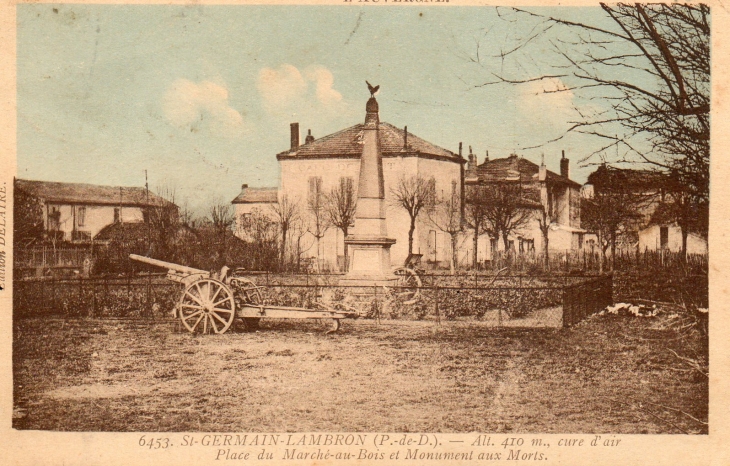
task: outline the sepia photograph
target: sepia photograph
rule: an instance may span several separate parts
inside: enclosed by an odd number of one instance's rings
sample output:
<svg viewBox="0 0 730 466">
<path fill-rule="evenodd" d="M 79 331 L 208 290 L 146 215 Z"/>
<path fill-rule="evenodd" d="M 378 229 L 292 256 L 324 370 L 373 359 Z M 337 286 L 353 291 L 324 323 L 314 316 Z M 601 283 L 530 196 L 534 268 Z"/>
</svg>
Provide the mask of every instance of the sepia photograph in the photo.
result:
<svg viewBox="0 0 730 466">
<path fill-rule="evenodd" d="M 247 448 L 269 461 L 387 460 L 376 446 L 403 438 L 399 461 L 550 460 L 556 448 L 572 446 L 567 436 L 527 445 L 498 443 L 512 435 L 571 434 L 606 448 L 617 446 L 621 435 L 662 434 L 707 438 L 710 432 L 709 303 L 711 52 L 714 7 L 702 3 L 596 4 L 585 6 L 464 6 L 351 0 L 337 5 L 273 5 L 20 3 L 15 7 L 16 167 L 5 189 L 12 209 L 3 276 L 12 291 L 12 429 L 17 432 L 158 433 L 133 437 L 135 446 L 178 450 L 185 445 L 209 446 L 208 461 L 249 459 Z M 269 459 L 259 446 L 278 448 Z"/>
</svg>

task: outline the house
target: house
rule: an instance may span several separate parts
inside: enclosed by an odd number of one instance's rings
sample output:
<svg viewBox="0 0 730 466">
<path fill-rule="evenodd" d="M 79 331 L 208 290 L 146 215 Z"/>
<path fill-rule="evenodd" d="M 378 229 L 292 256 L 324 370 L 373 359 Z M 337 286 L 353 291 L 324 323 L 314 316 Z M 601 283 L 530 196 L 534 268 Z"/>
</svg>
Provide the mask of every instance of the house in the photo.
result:
<svg viewBox="0 0 730 466">
<path fill-rule="evenodd" d="M 673 222 L 674 223 L 650 224 L 638 231 L 638 247 L 639 251 L 656 251 L 661 250 L 675 252 L 682 252 L 682 234 L 681 229 L 677 223 Z M 708 252 L 708 240 L 699 234 L 690 232 L 687 236 L 687 254 L 693 254 L 706 255 Z"/>
<path fill-rule="evenodd" d="M 560 161 L 560 174 L 547 170 L 544 161 L 539 165 L 515 154 L 505 157 L 490 160 L 488 154 L 483 164 L 477 164 L 476 156 L 471 152 L 471 147 L 464 182 L 466 192 L 478 186 L 503 185 L 519 186 L 519 192 L 522 199 L 521 209 L 532 213 L 522 225 L 510 233 L 508 240 L 509 248 L 518 252 L 543 251 L 543 235 L 540 225 L 544 213 L 548 226 L 548 249 L 554 251 L 581 250 L 586 244 L 586 230 L 581 228 L 580 215 L 580 184 L 570 179 L 570 163 L 563 152 Z M 489 260 L 495 250 L 504 250 L 504 245 L 500 238 L 490 238 L 485 235 L 477 240 L 477 261 Z M 464 241 L 464 254 L 473 255 L 473 241 Z"/>
<path fill-rule="evenodd" d="M 173 204 L 141 187 L 102 186 L 89 184 L 55 182 L 15 179 L 15 191 L 30 196 L 40 204 L 44 232 L 48 238 L 59 241 L 78 242 L 90 242 L 103 228 L 115 223 L 142 223 L 145 219 L 145 211 L 151 207 L 175 206 Z"/>
<path fill-rule="evenodd" d="M 329 227 L 319 241 L 315 241 L 311 231 L 316 231 L 311 213 L 307 207 L 307 200 L 318 194 L 327 194 L 340 185 L 358 186 L 360 159 L 363 149 L 363 122 L 317 139 L 309 132 L 301 145 L 299 123 L 291 123 L 289 148 L 275 155 L 280 165 L 280 185 L 276 193 L 278 200 L 284 196 L 298 204 L 305 227 L 309 232 L 297 240 L 305 247 L 304 256 L 319 258 L 325 268 L 335 269 L 344 262 L 344 235 L 341 229 Z M 420 177 L 431 181 L 437 193 L 451 192 L 453 185 L 461 186 L 464 160 L 460 155 L 429 142 L 408 131 L 407 127 L 400 128 L 385 122 L 379 122 L 378 136 L 382 158 L 387 230 L 388 236 L 397 240 L 390 250 L 392 265 L 403 264 L 408 254 L 408 238 L 409 216 L 405 210 L 395 204 L 393 192 L 400 180 L 410 177 Z M 426 260 L 439 261 L 448 260 L 448 242 L 443 233 L 430 226 L 425 216 L 420 216 L 414 233 L 413 252 L 423 254 Z M 245 184 L 241 193 L 232 203 L 236 206 L 238 226 L 242 224 L 245 215 L 255 208 L 262 208 L 274 202 L 274 188 L 248 188 Z"/>
<path fill-rule="evenodd" d="M 675 200 L 671 191 L 669 177 L 664 173 L 648 170 L 618 168 L 603 164 L 590 174 L 582 192 L 586 198 L 592 198 L 594 194 L 602 189 L 619 189 L 630 193 L 634 200 L 634 215 L 622 223 L 617 240 L 617 249 L 629 251 L 650 251 L 665 250 L 679 253 L 682 249 L 682 233 L 680 227 L 669 212 Z M 706 254 L 708 249 L 706 236 L 696 231 L 689 231 L 687 237 L 687 254 Z"/>
</svg>

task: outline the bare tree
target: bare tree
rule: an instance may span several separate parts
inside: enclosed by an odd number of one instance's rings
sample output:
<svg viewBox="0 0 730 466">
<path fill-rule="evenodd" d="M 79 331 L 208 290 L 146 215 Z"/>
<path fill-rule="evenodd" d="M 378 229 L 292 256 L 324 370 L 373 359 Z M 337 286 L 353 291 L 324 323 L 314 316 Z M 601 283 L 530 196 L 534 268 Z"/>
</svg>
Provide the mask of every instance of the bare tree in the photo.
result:
<svg viewBox="0 0 730 466">
<path fill-rule="evenodd" d="M 666 181 L 662 187 L 666 197 L 654 213 L 652 221 L 656 223 L 675 223 L 680 227 L 682 239 L 681 251 L 683 260 L 687 258 L 687 239 L 690 232 L 698 233 L 705 237 L 709 227 L 709 201 L 697 195 L 695 191 L 687 188 L 691 185 L 682 180 L 682 174 L 673 169 L 666 178 Z"/>
<path fill-rule="evenodd" d="M 589 176 L 588 183 L 593 186 L 593 193 L 591 197 L 583 199 L 581 207 L 581 222 L 583 226 L 597 235 L 601 251 L 600 272 L 605 271 L 606 253 L 610 246 L 612 260 L 615 264 L 617 237 L 622 230 L 631 230 L 641 219 L 640 209 L 655 195 L 651 190 L 644 191 L 645 188 L 637 188 L 636 184 L 629 179 L 629 171 L 618 169 L 611 167 L 603 166 Z"/>
<path fill-rule="evenodd" d="M 44 229 L 43 209 L 40 199 L 20 188 L 16 179 L 14 193 L 14 207 L 13 238 L 15 245 L 26 245 L 35 242 L 39 242 L 43 239 Z M 47 229 L 51 232 L 51 224 Z"/>
<path fill-rule="evenodd" d="M 162 184 L 156 188 L 156 194 L 164 201 L 156 202 L 150 202 L 146 208 L 144 213 L 148 224 L 149 246 L 149 255 L 155 250 L 155 255 L 160 258 L 166 260 L 175 259 L 177 234 L 180 226 L 179 210 L 175 203 L 176 197 L 176 188 L 169 184 Z"/>
<path fill-rule="evenodd" d="M 279 248 L 277 239 L 278 233 L 277 225 L 270 215 L 255 207 L 251 212 L 242 216 L 240 224 L 244 239 L 252 244 L 250 263 L 252 268 L 270 270 L 277 261 Z"/>
<path fill-rule="evenodd" d="M 435 178 L 426 179 L 420 176 L 415 175 L 410 177 L 401 177 L 395 186 L 391 190 L 392 198 L 392 205 L 396 207 L 400 207 L 408 213 L 410 220 L 408 236 L 408 254 L 411 255 L 413 251 L 413 236 L 416 226 L 417 219 L 422 212 L 433 208 L 435 197 Z"/>
<path fill-rule="evenodd" d="M 472 267 L 476 269 L 478 266 L 478 241 L 480 236 L 485 233 L 489 233 L 490 238 L 497 238 L 495 231 L 487 232 L 486 215 L 487 207 L 486 202 L 487 196 L 486 191 L 486 187 L 482 185 L 469 185 L 465 191 L 464 220 L 466 225 L 472 232 L 473 249 L 472 254 Z"/>
<path fill-rule="evenodd" d="M 458 236 L 463 230 L 462 205 L 460 191 L 457 181 L 453 181 L 450 194 L 437 197 L 433 208 L 427 213 L 432 224 L 441 231 L 449 235 L 450 239 L 451 252 L 450 259 L 450 273 L 454 274 L 458 260 L 457 256 Z"/>
<path fill-rule="evenodd" d="M 216 267 L 222 267 L 226 261 L 227 238 L 230 234 L 235 223 L 235 217 L 232 206 L 229 204 L 218 202 L 210 206 L 208 218 L 215 234 L 217 249 L 217 260 L 215 261 Z"/>
<path fill-rule="evenodd" d="M 288 235 L 290 239 L 291 247 L 293 250 L 294 261 L 297 271 L 302 271 L 302 259 L 303 253 L 311 248 L 314 243 L 311 241 L 305 242 L 309 233 L 309 229 L 306 221 L 304 218 L 298 217 L 292 224 Z"/>
<path fill-rule="evenodd" d="M 349 232 L 349 228 L 353 225 L 356 212 L 356 198 L 354 184 L 352 178 L 341 178 L 339 185 L 331 190 L 326 201 L 326 210 L 330 224 L 342 231 L 345 240 Z M 346 272 L 348 266 L 348 250 L 346 241 L 343 248 L 345 261 L 344 267 Z"/>
<path fill-rule="evenodd" d="M 280 241 L 280 266 L 283 268 L 285 264 L 287 239 L 289 231 L 292 227 L 301 217 L 300 207 L 298 203 L 288 198 L 287 194 L 283 194 L 277 202 L 271 206 L 273 216 L 279 227 Z"/>
<path fill-rule="evenodd" d="M 484 214 L 485 231 L 489 232 L 496 237 L 502 237 L 505 251 L 509 250 L 509 235 L 513 232 L 525 227 L 533 217 L 535 204 L 526 198 L 522 185 L 518 182 L 498 181 L 484 185 L 481 192 Z"/>
<path fill-rule="evenodd" d="M 541 207 L 537 213 L 537 219 L 543 242 L 543 246 L 544 264 L 545 270 L 549 270 L 550 265 L 549 260 L 549 235 L 550 225 L 558 219 L 560 215 L 557 204 L 555 201 L 556 197 L 555 193 L 551 192 L 552 186 L 546 186 L 545 198 L 540 201 Z"/>
<path fill-rule="evenodd" d="M 326 197 L 322 188 L 322 178 L 318 177 L 314 177 L 310 186 L 311 189 L 307 199 L 307 210 L 309 215 L 308 230 L 315 238 L 317 263 L 317 271 L 319 271 L 321 264 L 321 240 L 330 226 L 326 203 Z"/>
<path fill-rule="evenodd" d="M 493 55 L 508 63 L 503 69 L 531 70 L 529 75 L 490 74 L 492 78 L 476 87 L 505 83 L 517 85 L 559 79 L 564 85 L 546 92 L 568 92 L 603 105 L 601 109 L 576 108 L 577 119 L 570 124 L 568 131 L 595 136 L 606 143 L 581 161 L 588 164 L 595 157 L 605 158 L 609 148 L 616 147 L 616 162 L 642 163 L 666 174 L 675 173 L 697 217 L 703 217 L 709 203 L 710 90 L 710 9 L 708 5 L 687 3 L 655 4 L 602 4 L 605 21 L 590 24 L 518 9 L 500 16 L 511 21 L 516 17 L 531 32 Z M 538 57 L 544 57 L 546 48 L 555 52 L 554 57 L 538 64 Z M 482 50 L 471 60 L 481 64 L 486 54 Z"/>
</svg>

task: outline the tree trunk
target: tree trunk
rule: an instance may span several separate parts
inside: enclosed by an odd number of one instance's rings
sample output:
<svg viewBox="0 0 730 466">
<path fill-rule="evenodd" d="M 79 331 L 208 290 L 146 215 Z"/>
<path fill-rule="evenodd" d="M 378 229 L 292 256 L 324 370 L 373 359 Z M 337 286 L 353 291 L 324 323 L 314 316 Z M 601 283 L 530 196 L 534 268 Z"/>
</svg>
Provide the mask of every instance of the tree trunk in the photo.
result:
<svg viewBox="0 0 730 466">
<path fill-rule="evenodd" d="M 299 235 L 297 239 L 297 271 L 301 273 L 301 235 Z"/>
<path fill-rule="evenodd" d="M 616 238 L 617 236 L 615 230 L 611 232 L 611 263 L 612 265 L 611 270 L 615 270 L 616 266 Z"/>
<path fill-rule="evenodd" d="M 502 236 L 504 247 L 505 252 L 509 251 L 509 245 L 508 236 L 507 234 L 503 232 L 502 235 Z"/>
<path fill-rule="evenodd" d="M 349 266 L 348 245 L 346 241 L 346 240 L 348 233 L 348 228 L 344 228 L 342 229 L 343 233 L 343 241 L 344 245 L 343 248 L 344 258 L 344 262 L 343 266 L 344 268 L 343 272 L 347 272 L 349 270 Z"/>
<path fill-rule="evenodd" d="M 415 217 L 411 217 L 411 219 L 408 236 L 408 255 L 410 256 L 413 252 L 413 236 L 415 229 L 415 222 L 416 218 Z"/>
<path fill-rule="evenodd" d="M 684 226 L 680 225 L 682 238 L 681 261 L 685 262 L 687 258 L 687 247 L 688 229 Z"/>
<path fill-rule="evenodd" d="M 550 254 L 549 243 L 550 241 L 548 237 L 548 230 L 549 229 L 545 228 L 542 233 L 542 237 L 543 245 L 544 246 L 543 251 L 545 255 L 545 270 L 548 271 L 550 270 Z"/>
<path fill-rule="evenodd" d="M 457 259 L 457 238 L 456 233 L 451 233 L 451 251 L 450 270 L 451 274 L 455 276 L 455 271 Z"/>
<path fill-rule="evenodd" d="M 285 262 L 286 238 L 287 240 L 287 229 L 283 227 L 282 232 L 282 240 L 280 254 L 280 268 L 283 270 Z"/>
<path fill-rule="evenodd" d="M 479 231 L 478 226 L 474 228 L 473 241 L 473 268 L 476 270 L 478 266 L 478 245 Z"/>
<path fill-rule="evenodd" d="M 320 243 L 320 236 L 316 236 L 316 251 L 317 263 L 315 269 L 316 272 L 321 272 L 320 269 L 321 258 L 320 257 L 320 248 L 321 250 Z"/>
</svg>

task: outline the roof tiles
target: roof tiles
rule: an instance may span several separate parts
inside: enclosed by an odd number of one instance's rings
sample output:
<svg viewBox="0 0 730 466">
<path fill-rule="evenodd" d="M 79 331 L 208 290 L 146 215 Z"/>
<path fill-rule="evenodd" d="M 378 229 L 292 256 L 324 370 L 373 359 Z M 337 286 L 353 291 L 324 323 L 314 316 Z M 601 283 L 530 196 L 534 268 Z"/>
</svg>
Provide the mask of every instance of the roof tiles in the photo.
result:
<svg viewBox="0 0 730 466">
<path fill-rule="evenodd" d="M 316 139 L 312 142 L 299 146 L 296 151 L 285 151 L 278 154 L 276 158 L 321 158 L 344 157 L 359 157 L 362 153 L 362 135 L 365 124 L 358 124 L 329 135 Z M 383 156 L 412 155 L 420 155 L 451 159 L 457 162 L 463 162 L 463 159 L 453 152 L 435 145 L 409 132 L 407 136 L 408 148 L 404 149 L 404 129 L 398 128 L 386 122 L 381 122 L 379 126 L 380 145 Z"/>
<path fill-rule="evenodd" d="M 116 205 L 131 206 L 139 206 L 154 205 L 159 206 L 171 204 L 170 202 L 151 192 L 147 192 L 146 188 L 134 187 L 106 186 L 78 183 L 52 182 L 17 179 L 15 187 L 47 202 L 54 202 L 76 204 Z"/>
</svg>

